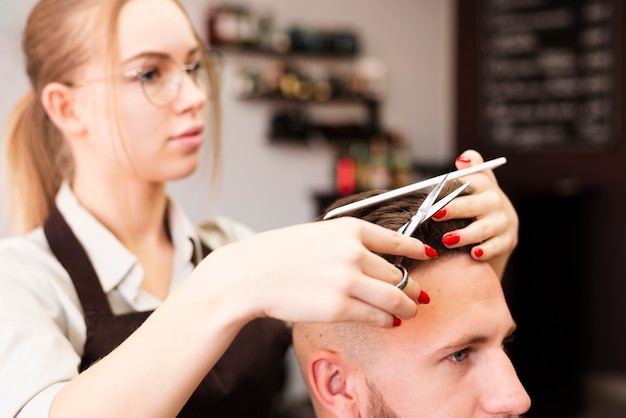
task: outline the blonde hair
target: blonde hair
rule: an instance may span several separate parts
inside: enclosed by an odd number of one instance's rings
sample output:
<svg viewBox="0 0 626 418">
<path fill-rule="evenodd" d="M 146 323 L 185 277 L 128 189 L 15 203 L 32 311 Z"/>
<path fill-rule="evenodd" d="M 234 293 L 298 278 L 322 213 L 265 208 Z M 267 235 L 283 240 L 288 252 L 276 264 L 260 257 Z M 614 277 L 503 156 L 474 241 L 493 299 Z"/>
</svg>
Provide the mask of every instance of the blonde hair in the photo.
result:
<svg viewBox="0 0 626 418">
<path fill-rule="evenodd" d="M 31 88 L 15 106 L 10 116 L 4 154 L 5 160 L 4 166 L 8 199 L 8 210 L 9 232 L 24 233 L 42 225 L 46 219 L 62 181 L 71 178 L 73 171 L 73 163 L 60 131 L 46 115 L 40 99 L 43 88 L 51 82 L 66 82 L 91 58 L 89 41 L 97 35 L 85 33 L 95 28 L 86 23 L 89 14 L 97 15 L 98 28 L 106 31 L 106 51 L 110 59 L 109 74 L 113 74 L 117 55 L 117 28 L 120 11 L 129 0 L 40 0 L 30 14 L 22 37 L 22 47 Z M 219 100 L 214 98 L 212 109 L 213 142 L 212 183 L 218 178 L 221 148 L 220 133 L 221 110 Z M 219 78 L 214 67 L 208 63 L 211 70 L 211 91 L 218 91 Z M 177 0 L 170 0 L 175 3 L 188 18 L 184 9 Z M 199 45 L 203 44 L 199 35 L 194 32 Z M 111 97 L 111 104 L 115 104 L 115 96 Z"/>
</svg>

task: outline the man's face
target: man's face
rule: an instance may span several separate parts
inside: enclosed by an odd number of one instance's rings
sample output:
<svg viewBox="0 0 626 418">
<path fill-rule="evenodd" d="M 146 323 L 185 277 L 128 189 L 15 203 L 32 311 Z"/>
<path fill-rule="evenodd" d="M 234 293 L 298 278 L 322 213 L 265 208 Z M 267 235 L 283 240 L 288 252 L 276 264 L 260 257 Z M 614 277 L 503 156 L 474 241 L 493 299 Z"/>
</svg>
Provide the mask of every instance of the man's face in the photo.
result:
<svg viewBox="0 0 626 418">
<path fill-rule="evenodd" d="M 521 384 L 503 346 L 515 327 L 506 303 L 499 280 L 487 263 L 475 261 L 464 254 L 438 260 L 431 268 L 410 274 L 432 298 L 430 304 L 420 306 L 416 317 L 391 330 L 381 332 L 382 343 L 379 351 L 361 365 L 369 384 L 368 409 L 381 416 L 448 418 L 509 416 L 526 412 L 530 406 L 530 399 Z"/>
</svg>

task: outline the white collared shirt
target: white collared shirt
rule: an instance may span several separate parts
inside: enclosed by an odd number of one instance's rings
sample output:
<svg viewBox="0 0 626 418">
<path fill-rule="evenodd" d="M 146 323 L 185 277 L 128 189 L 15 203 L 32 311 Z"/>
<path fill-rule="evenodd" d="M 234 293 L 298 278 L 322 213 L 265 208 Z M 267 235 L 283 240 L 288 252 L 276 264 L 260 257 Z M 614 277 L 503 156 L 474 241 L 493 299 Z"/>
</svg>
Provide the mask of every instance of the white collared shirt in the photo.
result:
<svg viewBox="0 0 626 418">
<path fill-rule="evenodd" d="M 86 337 L 86 329 L 81 305 L 70 277 L 51 252 L 41 226 L 24 237 L 7 238 L 0 241 L 0 417 L 26 416 L 31 417 L 47 416 L 53 398 L 66 382 L 77 376 Z M 68 184 L 64 182 L 56 198 L 57 206 L 88 254 L 114 312 L 118 314 L 127 312 L 153 310 L 160 304 L 160 300 L 140 288 L 144 273 L 135 256 L 124 247 L 111 232 L 100 223 L 79 203 Z M 193 271 L 195 257 L 201 257 L 201 248 L 196 230 L 180 208 L 171 199 L 168 208 L 170 232 L 174 248 L 173 269 L 170 293 Z"/>
</svg>

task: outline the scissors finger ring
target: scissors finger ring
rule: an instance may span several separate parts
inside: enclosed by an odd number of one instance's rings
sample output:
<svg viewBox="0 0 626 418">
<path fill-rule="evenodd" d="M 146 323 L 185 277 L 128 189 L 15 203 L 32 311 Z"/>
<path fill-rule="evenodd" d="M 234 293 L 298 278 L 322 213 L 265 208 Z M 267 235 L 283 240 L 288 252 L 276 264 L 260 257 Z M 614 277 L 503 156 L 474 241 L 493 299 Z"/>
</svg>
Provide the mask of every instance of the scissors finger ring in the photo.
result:
<svg viewBox="0 0 626 418">
<path fill-rule="evenodd" d="M 403 290 L 406 286 L 407 285 L 409 280 L 409 276 L 408 272 L 405 267 L 399 264 L 395 264 L 394 266 L 399 269 L 402 273 L 403 275 L 401 281 L 395 285 L 398 289 Z"/>
</svg>

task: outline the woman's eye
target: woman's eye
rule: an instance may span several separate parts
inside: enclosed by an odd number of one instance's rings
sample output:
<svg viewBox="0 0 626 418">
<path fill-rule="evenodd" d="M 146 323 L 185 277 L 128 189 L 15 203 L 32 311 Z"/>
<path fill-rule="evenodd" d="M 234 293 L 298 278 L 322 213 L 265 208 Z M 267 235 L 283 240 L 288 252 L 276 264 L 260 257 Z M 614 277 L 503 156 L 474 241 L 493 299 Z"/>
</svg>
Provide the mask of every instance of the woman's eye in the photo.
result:
<svg viewBox="0 0 626 418">
<path fill-rule="evenodd" d="M 202 65 L 200 61 L 198 61 L 186 67 L 186 72 L 191 76 L 195 76 L 198 72 L 200 69 Z"/>
<path fill-rule="evenodd" d="M 148 83 L 156 81 L 159 77 L 161 72 L 158 67 L 153 67 L 151 68 L 145 68 L 141 70 L 137 77 L 140 82 L 144 83 Z"/>
<path fill-rule="evenodd" d="M 447 357 L 449 359 L 453 362 L 456 363 L 461 363 L 466 359 L 469 354 L 471 350 L 471 349 L 468 348 L 454 353 Z"/>
</svg>

